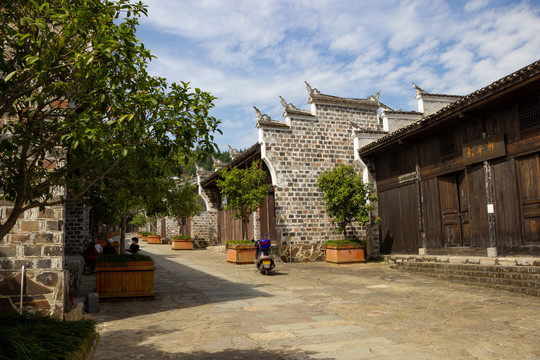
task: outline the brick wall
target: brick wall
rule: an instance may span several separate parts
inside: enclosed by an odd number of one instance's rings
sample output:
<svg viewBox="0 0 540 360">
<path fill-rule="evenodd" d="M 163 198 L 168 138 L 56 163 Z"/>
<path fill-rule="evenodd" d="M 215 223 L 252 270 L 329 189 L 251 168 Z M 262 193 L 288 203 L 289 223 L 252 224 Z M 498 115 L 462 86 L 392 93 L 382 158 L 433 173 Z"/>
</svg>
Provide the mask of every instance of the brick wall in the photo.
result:
<svg viewBox="0 0 540 360">
<path fill-rule="evenodd" d="M 86 245 L 91 241 L 90 228 L 90 206 L 86 205 L 81 201 L 72 202 L 66 203 L 65 208 L 66 212 L 65 227 L 65 251 L 66 255 L 82 255 Z"/>
<path fill-rule="evenodd" d="M 63 261 L 64 253 L 64 225 L 66 214 L 65 207 L 61 206 L 48 207 L 43 212 L 36 208 L 28 210 L 21 215 L 13 229 L 0 242 L 0 312 L 18 311 L 20 305 L 21 269 L 24 264 L 25 270 L 23 307 L 24 311 L 63 317 L 67 277 L 65 274 Z M 12 208 L 11 203 L 7 202 L 0 202 L 0 221 L 6 220 Z"/>
<path fill-rule="evenodd" d="M 194 247 L 202 248 L 202 247 L 218 245 L 219 243 L 218 235 L 217 212 L 217 207 L 219 196 L 219 194 L 215 188 L 203 188 L 200 193 L 204 200 L 205 204 L 205 210 L 198 215 L 193 217 L 191 223 L 192 225 L 191 234 L 194 241 Z"/>
<path fill-rule="evenodd" d="M 277 244 L 283 246 L 293 244 L 292 261 L 315 260 L 322 260 L 320 244 L 328 240 L 341 238 L 325 212 L 321 194 L 316 185 L 318 175 L 325 170 L 331 169 L 338 164 L 353 165 L 358 172 L 363 172 L 364 166 L 359 160 L 355 161 L 353 131 L 362 128 L 368 131 L 382 130 L 377 118 L 378 102 L 365 100 L 349 101 L 337 97 L 335 103 L 326 95 L 322 101 L 315 100 L 317 94 L 310 94 L 310 101 L 313 105 L 311 112 L 285 106 L 286 127 L 275 121 L 259 121 L 258 126 L 263 158 L 266 162 L 270 163 L 274 170 L 276 229 Z M 373 231 L 353 225 L 348 231 L 353 231 L 356 236 L 363 238 L 368 235 L 373 239 Z M 370 246 L 374 249 L 378 249 L 378 242 L 374 239 L 377 243 Z"/>
</svg>

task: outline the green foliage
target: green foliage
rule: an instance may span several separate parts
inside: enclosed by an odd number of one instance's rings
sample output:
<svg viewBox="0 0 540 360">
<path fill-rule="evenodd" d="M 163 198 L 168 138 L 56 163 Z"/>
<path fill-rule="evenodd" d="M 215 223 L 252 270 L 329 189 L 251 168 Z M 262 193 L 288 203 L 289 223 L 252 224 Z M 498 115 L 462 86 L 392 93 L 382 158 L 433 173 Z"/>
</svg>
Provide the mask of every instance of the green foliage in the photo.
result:
<svg viewBox="0 0 540 360">
<path fill-rule="evenodd" d="M 137 213 L 130 222 L 132 224 L 137 227 L 142 227 L 148 224 L 149 223 L 149 219 L 143 214 L 141 213 Z"/>
<path fill-rule="evenodd" d="M 196 158 L 195 156 L 195 161 L 189 162 L 191 163 L 186 166 L 185 173 L 195 177 L 196 173 L 196 165 L 197 165 L 206 170 L 213 170 L 214 164 L 212 156 L 217 159 L 225 163 L 231 162 L 231 157 L 229 151 L 221 152 L 218 148 L 211 153 L 204 152 L 199 146 L 195 150 Z"/>
<path fill-rule="evenodd" d="M 188 236 L 177 235 L 172 237 L 172 240 L 191 240 L 193 239 L 189 236 Z"/>
<path fill-rule="evenodd" d="M 141 236 L 148 236 L 153 235 L 153 232 L 146 231 L 142 231 L 140 232 Z"/>
<path fill-rule="evenodd" d="M 255 247 L 254 243 L 252 241 L 248 240 L 229 240 L 227 241 L 226 242 L 226 248 L 234 248 L 242 246 Z"/>
<path fill-rule="evenodd" d="M 362 177 L 356 173 L 353 166 L 340 164 L 332 170 L 324 171 L 319 175 L 317 185 L 322 191 L 322 196 L 325 202 L 325 208 L 328 216 L 332 218 L 332 221 L 338 228 L 337 232 L 342 233 L 346 239 L 346 227 L 356 221 L 361 227 L 370 221 L 370 214 L 373 209 L 372 202 L 377 201 L 376 197 L 370 194 L 369 185 L 364 183 Z"/>
<path fill-rule="evenodd" d="M 103 1 L 99 0 L 8 1 L 3 3 L 0 18 L 0 118 L 8 117 L 8 122 L 0 122 L 0 198 L 14 203 L 13 210 L 6 222 L 0 225 L 0 239 L 13 227 L 19 215 L 26 210 L 64 202 L 64 198 L 54 195 L 59 186 L 66 186 L 74 199 L 82 198 L 90 188 L 127 162 L 132 169 L 153 169 L 155 175 L 162 169 L 163 159 L 167 160 L 165 170 L 180 175 L 182 166 L 188 164 L 197 145 L 203 154 L 215 151 L 214 134 L 221 122 L 208 114 L 215 98 L 207 92 L 190 88 L 189 83 L 169 84 L 162 78 L 150 76 L 146 68 L 153 55 L 138 39 L 136 33 L 139 18 L 147 13 L 145 5 L 127 0 Z M 145 159 L 137 167 L 133 166 L 143 154 Z M 142 175 L 137 172 L 131 179 Z"/>
<path fill-rule="evenodd" d="M 151 257 L 146 255 L 140 254 L 105 254 L 97 257 L 96 260 L 97 263 L 104 262 L 124 262 L 145 261 L 153 261 Z"/>
<path fill-rule="evenodd" d="M 241 169 L 236 167 L 229 170 L 223 168 L 220 172 L 220 179 L 217 180 L 217 186 L 222 196 L 228 198 L 223 208 L 232 210 L 233 218 L 242 219 L 242 235 L 244 239 L 247 237 L 247 225 L 250 214 L 256 211 L 259 206 L 262 207 L 265 203 L 265 197 L 268 193 L 271 186 L 265 183 L 266 177 L 265 171 L 259 168 L 259 161 L 254 161 L 249 168 Z"/>
<path fill-rule="evenodd" d="M 364 247 L 365 245 L 365 241 L 358 239 L 350 239 L 346 240 L 331 240 L 326 242 L 325 245 L 328 246 L 347 246 Z"/>
<path fill-rule="evenodd" d="M 185 219 L 198 214 L 204 209 L 204 203 L 202 197 L 196 193 L 197 187 L 198 186 L 190 184 L 187 180 L 182 184 L 178 184 L 175 186 L 170 188 L 166 195 L 167 204 L 168 210 L 167 209 L 168 214 L 176 219 L 180 224 Z"/>
<path fill-rule="evenodd" d="M 4 315 L 0 317 L 0 359 L 26 360 L 41 359 L 46 360 L 69 359 L 82 358 L 82 354 L 88 350 L 97 335 L 96 328 L 94 321 L 88 319 L 76 321 L 63 321 L 52 317 L 26 314 L 18 315 Z"/>
</svg>

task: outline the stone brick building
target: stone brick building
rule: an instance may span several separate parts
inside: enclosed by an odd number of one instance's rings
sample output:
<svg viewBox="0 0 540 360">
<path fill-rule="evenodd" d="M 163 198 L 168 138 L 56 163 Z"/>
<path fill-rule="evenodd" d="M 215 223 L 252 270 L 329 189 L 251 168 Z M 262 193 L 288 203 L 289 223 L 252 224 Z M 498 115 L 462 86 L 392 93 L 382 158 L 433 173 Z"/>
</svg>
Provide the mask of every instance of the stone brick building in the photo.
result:
<svg viewBox="0 0 540 360">
<path fill-rule="evenodd" d="M 65 244 L 64 225 L 66 218 L 66 209 L 61 205 L 46 208 L 43 212 L 36 208 L 25 211 L 18 220 L 11 232 L 0 241 L 0 311 L 5 312 L 20 310 L 21 274 L 23 267 L 25 271 L 23 290 L 23 302 L 22 307 L 24 311 L 62 317 L 66 306 L 69 276 L 64 266 Z M 0 204 L 0 221 L 5 221 L 12 208 L 12 204 L 3 200 Z"/>
<path fill-rule="evenodd" d="M 286 260 L 299 261 L 324 260 L 324 241 L 340 238 L 325 212 L 321 194 L 316 185 L 318 174 L 341 164 L 353 165 L 364 177 L 365 181 L 370 182 L 369 166 L 361 162 L 357 154 L 357 149 L 387 134 L 379 117 L 379 109 L 391 110 L 378 100 L 379 94 L 363 99 L 337 97 L 323 94 L 306 83 L 311 110 L 301 110 L 282 99 L 284 121 L 276 121 L 256 109 L 259 142 L 244 153 L 237 155 L 227 166 L 244 166 L 255 160 L 261 160 L 268 175 L 268 181 L 273 187 L 267 198 L 267 209 L 254 214 L 251 223 L 253 237 L 258 238 L 268 230 L 272 235 L 272 242 L 278 246 L 281 257 Z M 218 214 L 216 224 L 207 224 L 217 229 L 218 238 L 211 239 L 216 243 L 224 243 L 222 227 L 227 226 L 223 221 L 232 222 L 230 218 L 220 218 L 221 199 L 213 181 L 218 175 L 214 173 L 200 177 L 201 193 L 206 200 L 208 207 Z M 368 256 L 377 256 L 379 252 L 379 241 L 378 226 L 371 224 L 362 229 L 353 225 L 351 229 L 357 236 L 368 240 Z M 393 116 L 403 121 L 406 125 L 412 121 L 405 116 Z M 273 216 L 273 221 L 268 220 Z"/>
</svg>

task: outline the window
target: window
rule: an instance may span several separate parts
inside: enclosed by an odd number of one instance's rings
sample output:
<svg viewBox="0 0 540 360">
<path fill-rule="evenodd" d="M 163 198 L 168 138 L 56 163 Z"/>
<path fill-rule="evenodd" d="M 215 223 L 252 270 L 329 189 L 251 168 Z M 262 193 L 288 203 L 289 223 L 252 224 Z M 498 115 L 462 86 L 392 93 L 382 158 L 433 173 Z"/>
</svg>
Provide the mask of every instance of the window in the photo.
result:
<svg viewBox="0 0 540 360">
<path fill-rule="evenodd" d="M 540 95 L 537 95 L 530 98 L 519 105 L 519 112 L 520 130 L 523 131 L 538 129 L 540 129 Z"/>
<path fill-rule="evenodd" d="M 401 171 L 401 165 L 400 167 L 401 159 L 401 153 L 399 152 L 394 152 L 389 155 L 389 163 L 388 161 L 389 167 L 389 174 L 392 175 L 396 175 L 400 173 Z"/>
<path fill-rule="evenodd" d="M 455 157 L 456 153 L 456 148 L 455 146 L 453 133 L 450 131 L 447 133 L 443 134 L 439 136 L 439 147 L 440 159 L 443 160 L 447 160 L 452 158 Z"/>
</svg>

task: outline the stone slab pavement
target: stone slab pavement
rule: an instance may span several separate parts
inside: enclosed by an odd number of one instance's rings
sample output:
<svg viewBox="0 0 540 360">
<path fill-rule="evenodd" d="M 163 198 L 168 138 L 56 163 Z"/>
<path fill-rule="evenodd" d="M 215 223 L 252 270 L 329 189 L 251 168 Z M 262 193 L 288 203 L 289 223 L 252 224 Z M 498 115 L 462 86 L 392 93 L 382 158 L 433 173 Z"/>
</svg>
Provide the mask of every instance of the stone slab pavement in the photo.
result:
<svg viewBox="0 0 540 360">
<path fill-rule="evenodd" d="M 253 265 L 227 264 L 224 254 L 208 250 L 174 251 L 167 245 L 149 245 L 141 242 L 142 253 L 150 254 L 156 262 L 155 284 L 157 293 L 154 300 L 99 303 L 99 313 L 91 314 L 97 322 L 101 337 L 94 359 L 415 359 L 540 359 L 540 298 L 527 295 L 455 283 L 392 270 L 384 263 L 336 265 L 324 263 L 278 263 L 273 276 L 264 276 L 256 272 Z"/>
</svg>

